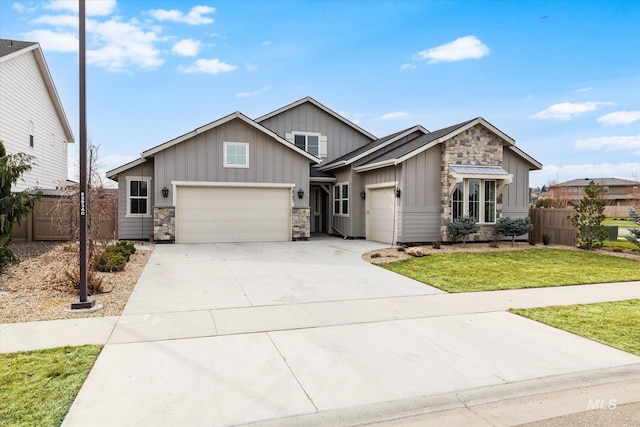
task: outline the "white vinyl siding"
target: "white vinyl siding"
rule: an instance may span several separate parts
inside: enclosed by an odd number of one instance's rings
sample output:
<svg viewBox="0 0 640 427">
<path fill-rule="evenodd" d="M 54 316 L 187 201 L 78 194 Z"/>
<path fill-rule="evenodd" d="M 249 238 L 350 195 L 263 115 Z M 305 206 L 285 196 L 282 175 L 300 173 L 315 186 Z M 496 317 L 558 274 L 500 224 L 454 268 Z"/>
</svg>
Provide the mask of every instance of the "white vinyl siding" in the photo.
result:
<svg viewBox="0 0 640 427">
<path fill-rule="evenodd" d="M 334 186 L 333 199 L 333 211 L 334 215 L 347 216 L 349 215 L 349 183 L 341 183 Z"/>
<path fill-rule="evenodd" d="M 33 170 L 23 176 L 24 180 L 19 180 L 11 189 L 18 191 L 33 187 L 52 189 L 64 182 L 67 178 L 68 170 L 67 166 L 66 137 L 64 128 L 39 68 L 33 50 L 0 62 L 0 101 L 0 137 L 9 155 L 21 152 L 34 156 Z M 52 133 L 56 137 L 53 145 L 47 143 Z M 34 146 L 30 146 L 32 138 Z M 75 175 L 70 179 L 78 179 Z"/>
<path fill-rule="evenodd" d="M 176 243 L 250 242 L 291 241 L 291 189 L 287 188 L 220 186 L 181 186 L 176 186 Z"/>
</svg>

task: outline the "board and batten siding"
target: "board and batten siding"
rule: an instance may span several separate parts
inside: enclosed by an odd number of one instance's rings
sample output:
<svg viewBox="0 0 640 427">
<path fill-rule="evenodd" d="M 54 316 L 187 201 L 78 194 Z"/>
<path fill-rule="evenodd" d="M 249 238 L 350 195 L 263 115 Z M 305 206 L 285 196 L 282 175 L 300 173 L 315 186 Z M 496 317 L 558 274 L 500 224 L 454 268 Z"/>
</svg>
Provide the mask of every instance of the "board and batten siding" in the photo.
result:
<svg viewBox="0 0 640 427">
<path fill-rule="evenodd" d="M 7 153 L 14 154 L 21 152 L 33 156 L 32 171 L 23 176 L 24 180 L 19 180 L 13 188 L 14 192 L 33 187 L 52 189 L 64 184 L 68 174 L 67 161 L 67 144 L 64 130 L 36 60 L 34 51 L 30 51 L 0 62 L 0 140 L 4 143 Z M 30 146 L 29 121 L 33 122 L 34 147 Z"/>
<path fill-rule="evenodd" d="M 154 234 L 153 213 L 153 208 L 156 198 L 153 190 L 156 186 L 153 176 L 153 160 L 150 159 L 146 162 L 121 173 L 118 177 L 118 239 L 145 240 Z M 149 204 L 149 215 L 132 217 L 127 215 L 127 191 L 128 179 L 126 178 L 135 179 L 151 178 L 149 195 L 150 199 Z"/>
<path fill-rule="evenodd" d="M 322 160 L 328 162 L 372 141 L 370 138 L 314 105 L 307 102 L 264 120 L 259 123 L 284 138 L 288 132 L 316 132 L 327 136 L 327 158 Z"/>
<path fill-rule="evenodd" d="M 511 150 L 505 147 L 503 154 L 503 169 L 513 175 L 513 179 L 511 184 L 507 185 L 502 194 L 502 217 L 510 217 L 514 218 L 523 217 L 528 217 L 529 201 L 529 163 Z"/>
<path fill-rule="evenodd" d="M 293 201 L 296 207 L 309 207 L 309 173 L 310 161 L 273 138 L 239 119 L 235 119 L 204 132 L 155 154 L 154 194 L 159 206 L 171 206 L 173 202 L 173 194 L 166 198 L 162 198 L 161 189 L 166 186 L 173 193 L 172 181 L 183 181 L 245 183 L 288 183 L 295 184 Z M 249 168 L 224 168 L 223 142 L 249 143 Z M 305 192 L 302 200 L 298 198 L 297 193 L 300 188 Z"/>
<path fill-rule="evenodd" d="M 440 146 L 436 146 L 428 150 L 406 160 L 402 165 L 402 170 L 400 187 L 401 191 L 398 234 L 397 241 L 405 243 L 432 242 L 440 240 L 440 232 L 442 211 L 441 180 L 441 165 L 442 159 Z"/>
</svg>

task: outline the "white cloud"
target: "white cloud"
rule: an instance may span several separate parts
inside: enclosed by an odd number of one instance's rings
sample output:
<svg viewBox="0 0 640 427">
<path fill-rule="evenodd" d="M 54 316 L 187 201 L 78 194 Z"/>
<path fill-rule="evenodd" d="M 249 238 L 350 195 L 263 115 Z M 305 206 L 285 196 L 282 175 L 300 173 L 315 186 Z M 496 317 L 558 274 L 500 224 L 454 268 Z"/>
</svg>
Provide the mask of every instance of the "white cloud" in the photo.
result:
<svg viewBox="0 0 640 427">
<path fill-rule="evenodd" d="M 574 103 L 565 103 L 561 103 L 552 105 L 546 109 L 528 117 L 531 119 L 551 119 L 568 120 L 584 113 L 596 110 L 602 106 L 613 105 L 613 102 L 594 102 Z"/>
<path fill-rule="evenodd" d="M 416 66 L 412 64 L 406 63 L 401 66 L 401 70 L 412 70 L 416 69 Z"/>
<path fill-rule="evenodd" d="M 172 52 L 178 55 L 185 56 L 196 56 L 200 51 L 201 47 L 201 43 L 202 42 L 188 38 L 187 39 L 183 39 L 174 44 L 172 48 Z"/>
<path fill-rule="evenodd" d="M 241 92 L 236 94 L 237 97 L 242 98 L 249 97 L 253 97 L 261 95 L 269 90 L 269 86 L 264 86 L 260 89 L 255 91 L 249 92 Z"/>
<path fill-rule="evenodd" d="M 609 151 L 631 149 L 640 149 L 640 135 L 634 136 L 623 136 L 601 137 L 595 137 L 587 138 L 576 141 L 575 147 L 579 149 L 590 150 L 598 150 Z"/>
<path fill-rule="evenodd" d="M 421 60 L 428 60 L 428 63 L 451 62 L 469 59 L 479 59 L 488 54 L 491 50 L 474 36 L 465 36 L 448 43 L 426 50 L 421 51 L 414 55 L 414 59 Z"/>
<path fill-rule="evenodd" d="M 55 32 L 50 30 L 41 29 L 35 30 L 23 34 L 24 38 L 28 40 L 39 41 L 39 42 L 44 50 L 63 52 L 77 52 L 79 47 L 79 42 L 76 34 L 63 32 Z"/>
<path fill-rule="evenodd" d="M 592 89 L 592 87 L 587 87 L 583 88 L 580 88 L 575 90 L 574 92 L 577 93 L 581 93 L 589 91 L 593 90 Z"/>
<path fill-rule="evenodd" d="M 43 15 L 32 21 L 32 23 L 37 24 L 42 24 L 54 26 L 59 27 L 64 27 L 79 28 L 79 20 L 78 16 L 70 15 Z"/>
<path fill-rule="evenodd" d="M 12 8 L 18 12 L 19 13 L 31 13 L 35 12 L 38 8 L 38 6 L 31 6 L 33 7 L 25 6 L 24 4 L 16 2 L 17 3 L 13 3 Z"/>
<path fill-rule="evenodd" d="M 607 126 L 626 125 L 640 120 L 640 111 L 620 111 L 616 112 L 610 113 L 597 118 L 597 121 Z"/>
<path fill-rule="evenodd" d="M 264 41 L 263 40 L 262 45 L 267 46 L 272 44 L 272 42 L 267 40 L 268 41 Z"/>
<path fill-rule="evenodd" d="M 116 0 L 101 0 L 97 1 L 85 1 L 85 11 L 87 16 L 104 16 L 112 14 L 116 7 Z M 79 2 L 76 0 L 54 0 L 44 5 L 45 9 L 70 11 L 75 13 L 79 13 Z"/>
<path fill-rule="evenodd" d="M 102 47 L 87 49 L 87 63 L 106 68 L 112 71 L 120 71 L 131 65 L 141 68 L 156 68 L 164 63 L 164 59 L 160 58 L 160 52 L 154 44 L 160 41 L 157 33 L 150 31 L 144 31 L 139 25 L 138 21 L 134 19 L 128 23 L 111 20 L 105 22 L 87 21 L 87 31 L 94 35 L 94 42 Z"/>
<path fill-rule="evenodd" d="M 200 59 L 196 60 L 194 64 L 190 67 L 179 67 L 179 70 L 185 73 L 205 73 L 213 75 L 226 72 L 231 72 L 237 68 L 236 66 L 225 63 L 216 58 L 211 59 Z"/>
<path fill-rule="evenodd" d="M 247 71 L 252 72 L 253 72 L 257 71 L 257 66 L 251 63 L 246 63 L 245 66 Z"/>
<path fill-rule="evenodd" d="M 197 25 L 210 24 L 215 21 L 211 18 L 202 15 L 215 13 L 216 9 L 213 7 L 200 5 L 192 8 L 187 14 L 175 9 L 170 10 L 158 9 L 153 9 L 148 12 L 154 19 L 161 21 L 167 21 L 183 23 L 190 25 Z"/>
<path fill-rule="evenodd" d="M 396 112 L 388 113 L 382 115 L 379 119 L 380 120 L 387 120 L 400 118 L 408 116 L 408 113 L 400 111 Z"/>
</svg>

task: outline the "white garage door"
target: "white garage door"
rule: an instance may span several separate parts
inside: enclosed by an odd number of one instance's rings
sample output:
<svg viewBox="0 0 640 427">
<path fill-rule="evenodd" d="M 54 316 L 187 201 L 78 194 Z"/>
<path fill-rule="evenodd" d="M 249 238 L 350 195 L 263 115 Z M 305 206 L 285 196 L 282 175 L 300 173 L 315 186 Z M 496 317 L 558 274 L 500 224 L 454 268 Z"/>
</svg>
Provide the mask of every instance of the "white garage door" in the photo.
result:
<svg viewBox="0 0 640 427">
<path fill-rule="evenodd" d="M 178 186 L 176 192 L 176 243 L 241 242 L 291 241 L 291 188 L 206 187 L 198 187 Z"/>
<path fill-rule="evenodd" d="M 385 243 L 393 243 L 394 233 L 394 220 L 395 192 L 394 187 L 386 187 L 384 188 L 370 189 L 367 194 L 366 239 Z"/>
</svg>

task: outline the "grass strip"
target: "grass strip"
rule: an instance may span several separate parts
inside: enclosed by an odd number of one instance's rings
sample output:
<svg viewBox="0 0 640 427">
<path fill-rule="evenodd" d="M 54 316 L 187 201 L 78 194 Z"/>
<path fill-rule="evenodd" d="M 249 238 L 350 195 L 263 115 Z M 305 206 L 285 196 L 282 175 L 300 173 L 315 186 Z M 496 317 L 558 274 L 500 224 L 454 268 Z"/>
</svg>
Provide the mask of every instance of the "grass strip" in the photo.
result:
<svg viewBox="0 0 640 427">
<path fill-rule="evenodd" d="M 510 310 L 517 314 L 540 322 L 599 342 L 624 351 L 640 356 L 640 299 L 567 306 L 558 306 L 524 309 L 516 309 Z"/>
<path fill-rule="evenodd" d="M 78 392 L 101 350 L 102 346 L 86 345 L 75 347 L 61 347 L 35 351 L 0 354 L 0 418 L 2 426 L 60 426 Z"/>
<path fill-rule="evenodd" d="M 423 257 L 404 260 L 379 266 L 451 293 L 514 289 L 559 286 L 582 284 L 617 282 L 640 280 L 640 262 L 630 259 L 622 258 L 585 251 L 554 249 L 529 249 L 520 251 L 435 254 Z"/>
</svg>

